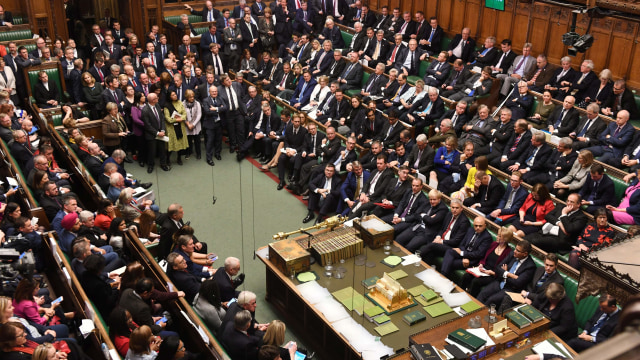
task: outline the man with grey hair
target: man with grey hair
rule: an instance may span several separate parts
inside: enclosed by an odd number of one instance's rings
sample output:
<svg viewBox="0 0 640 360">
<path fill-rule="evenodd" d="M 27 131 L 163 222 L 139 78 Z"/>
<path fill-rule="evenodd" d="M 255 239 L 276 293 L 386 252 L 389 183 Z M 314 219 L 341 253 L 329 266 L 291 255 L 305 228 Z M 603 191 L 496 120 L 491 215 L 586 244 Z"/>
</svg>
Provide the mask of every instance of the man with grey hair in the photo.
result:
<svg viewBox="0 0 640 360">
<path fill-rule="evenodd" d="M 507 97 L 511 90 L 512 85 L 516 84 L 521 80 L 528 80 L 532 78 L 536 71 L 536 59 L 531 54 L 532 43 L 524 43 L 523 48 L 522 55 L 517 56 L 506 74 L 498 74 L 497 78 L 502 80 L 503 84 L 500 92 L 502 96 Z"/>
<path fill-rule="evenodd" d="M 102 163 L 100 171 L 97 176 L 95 175 L 93 176 L 97 178 L 99 174 L 103 172 L 106 165 L 111 163 L 116 164 L 118 173 L 120 173 L 125 179 L 125 185 L 128 187 L 142 187 L 146 190 L 152 186 L 152 183 L 142 183 L 137 180 L 127 178 L 127 173 L 124 167 L 124 162 L 132 162 L 128 155 L 121 149 L 115 149 L 110 157 L 106 158 Z"/>
<path fill-rule="evenodd" d="M 110 177 L 110 186 L 107 193 L 107 197 L 115 204 L 119 197 L 121 191 L 126 188 L 124 181 L 124 177 L 119 173 L 115 172 Z"/>
<path fill-rule="evenodd" d="M 432 148 L 428 146 L 428 140 L 426 134 L 419 134 L 416 139 L 416 145 L 410 153 L 408 159 L 403 165 L 409 166 L 412 175 L 418 173 L 428 176 L 429 172 L 433 169 L 435 152 Z"/>
<path fill-rule="evenodd" d="M 577 71 L 571 67 L 571 57 L 565 56 L 560 59 L 561 66 L 556 69 L 549 83 L 543 89 L 551 91 L 551 92 L 555 99 L 563 100 L 566 95 L 566 92 L 559 89 L 568 85 L 577 76 L 579 76 Z"/>
<path fill-rule="evenodd" d="M 167 275 L 174 284 L 176 284 L 183 293 L 186 300 L 191 304 L 198 293 L 200 289 L 201 279 L 187 271 L 187 263 L 183 255 L 176 252 L 172 252 L 166 257 L 167 265 Z"/>
<path fill-rule="evenodd" d="M 264 333 L 268 327 L 268 324 L 261 324 L 256 321 L 255 316 L 256 306 L 257 308 L 256 299 L 256 294 L 250 291 L 241 291 L 237 297 L 237 301 L 230 305 L 223 320 L 221 329 L 225 329 L 233 320 L 238 312 L 249 311 L 251 315 L 251 323 L 247 331 L 248 335 L 253 336 L 263 337 Z"/>
<path fill-rule="evenodd" d="M 456 131 L 452 127 L 452 123 L 450 119 L 444 118 L 440 123 L 439 131 L 429 138 L 428 137 L 428 141 L 429 145 L 439 147 L 443 145 L 446 139 L 450 136 L 452 136 L 457 139 Z"/>
<path fill-rule="evenodd" d="M 221 327 L 220 336 L 231 359 L 248 360 L 257 359 L 258 351 L 262 338 L 248 334 L 252 321 L 251 313 L 245 309 L 234 314 L 234 316 L 228 323 L 226 327 Z"/>
<path fill-rule="evenodd" d="M 10 151 L 16 161 L 21 169 L 25 169 L 27 164 L 33 156 L 33 150 L 29 141 L 26 133 L 22 130 L 16 130 L 13 134 L 13 142 L 10 146 Z"/>
<path fill-rule="evenodd" d="M 104 159 L 100 154 L 100 146 L 96 143 L 92 142 L 88 144 L 88 149 L 89 155 L 82 161 L 85 165 L 94 179 L 99 177 L 102 172 L 102 168 Z"/>
<path fill-rule="evenodd" d="M 580 73 L 575 79 L 575 81 L 571 82 L 568 87 L 567 93 L 574 96 L 578 104 L 582 102 L 587 96 L 590 92 L 592 87 L 599 87 L 599 80 L 597 74 L 593 71 L 594 65 L 592 60 L 587 59 L 583 61 L 580 67 Z"/>
<path fill-rule="evenodd" d="M 213 277 L 218 284 L 221 300 L 225 305 L 233 298 L 237 298 L 240 292 L 236 290 L 244 281 L 245 276 L 243 272 L 239 274 L 241 267 L 239 258 L 229 257 L 225 259 L 223 267 L 218 268 Z M 233 278 L 237 275 L 237 278 Z"/>
<path fill-rule="evenodd" d="M 588 105 L 586 109 L 586 114 L 580 121 L 575 129 L 568 135 L 573 141 L 573 149 L 577 151 L 592 146 L 597 143 L 599 134 L 606 129 L 607 125 L 603 119 L 599 117 L 600 106 L 594 102 Z"/>
</svg>

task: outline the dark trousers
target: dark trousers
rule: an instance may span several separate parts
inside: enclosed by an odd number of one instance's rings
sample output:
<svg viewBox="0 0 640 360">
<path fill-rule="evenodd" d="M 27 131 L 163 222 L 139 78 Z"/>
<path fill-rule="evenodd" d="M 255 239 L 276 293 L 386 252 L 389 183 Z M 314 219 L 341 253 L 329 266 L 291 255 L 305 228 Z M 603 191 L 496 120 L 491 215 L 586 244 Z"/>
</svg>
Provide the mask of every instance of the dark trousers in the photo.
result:
<svg viewBox="0 0 640 360">
<path fill-rule="evenodd" d="M 436 232 L 431 229 L 426 229 L 419 227 L 414 232 L 413 226 L 403 231 L 396 237 L 396 241 L 404 247 L 409 251 L 414 252 L 432 241 L 436 234 Z"/>
<path fill-rule="evenodd" d="M 485 276 L 476 278 L 472 275 L 468 273 L 465 273 L 461 281 L 460 286 L 468 292 L 471 296 L 477 297 L 482 288 L 487 285 L 493 282 L 494 278 L 490 276 Z"/>
<path fill-rule="evenodd" d="M 539 231 L 534 233 L 526 235 L 525 239 L 531 242 L 531 244 L 547 252 L 561 252 L 565 253 L 570 251 L 572 249 L 572 245 L 556 236 L 550 234 L 544 235 Z"/>
<path fill-rule="evenodd" d="M 319 216 L 324 216 L 335 211 L 337 206 L 337 197 L 329 193 L 324 199 L 320 194 L 310 192 L 309 196 L 308 211 L 319 211 Z"/>
<path fill-rule="evenodd" d="M 240 112 L 236 110 L 237 111 L 230 111 L 226 113 L 225 118 L 229 140 L 230 148 L 237 148 L 241 147 L 244 141 L 244 119 Z"/>
<path fill-rule="evenodd" d="M 167 143 L 163 141 L 154 139 L 152 140 L 147 140 L 147 164 L 149 168 L 153 168 L 155 164 L 155 156 L 158 155 L 160 159 L 160 166 L 166 166 L 167 162 Z"/>
<path fill-rule="evenodd" d="M 278 172 L 280 181 L 283 182 L 285 181 L 285 175 L 286 169 L 289 163 L 294 161 L 295 157 L 290 157 L 283 153 L 279 156 L 278 161 Z"/>
<path fill-rule="evenodd" d="M 301 169 L 303 166 L 309 163 L 313 164 L 317 164 L 317 156 L 309 156 L 309 154 L 306 155 L 308 156 L 302 157 L 301 153 L 299 153 L 295 156 L 294 161 L 294 175 L 298 175 L 296 176 L 299 177 Z"/>
<path fill-rule="evenodd" d="M 503 298 L 506 294 L 504 290 L 500 289 L 500 285 L 501 279 L 497 279 L 491 283 L 484 288 L 479 294 L 477 298 L 480 301 L 484 304 L 488 306 L 491 304 L 495 304 L 498 308 L 502 302 Z"/>
<path fill-rule="evenodd" d="M 577 352 L 581 352 L 590 348 L 595 345 L 595 343 L 589 342 L 575 337 L 567 342 L 567 346 L 568 344 L 573 350 Z"/>
<path fill-rule="evenodd" d="M 433 242 L 423 246 L 420 248 L 421 254 L 422 259 L 429 264 L 433 264 L 434 260 L 438 257 L 444 256 L 447 251 L 451 249 L 451 247 L 444 243 L 442 244 L 434 243 Z"/>
<path fill-rule="evenodd" d="M 134 139 L 135 146 L 137 150 L 138 161 L 142 163 L 147 161 L 147 147 L 144 139 L 144 135 L 140 136 L 135 136 L 135 141 Z"/>
<path fill-rule="evenodd" d="M 188 141 L 189 145 L 188 152 L 187 154 L 190 155 L 195 153 L 199 158 L 201 155 L 201 143 L 200 134 L 196 134 L 198 135 L 188 135 Z"/>
<path fill-rule="evenodd" d="M 214 155 L 220 155 L 222 144 L 222 127 L 220 121 L 214 123 L 213 129 L 205 129 L 206 135 L 206 142 L 205 147 L 206 153 L 206 157 L 208 161 L 212 159 Z"/>
<path fill-rule="evenodd" d="M 240 148 L 239 153 L 245 154 L 254 147 L 254 144 L 260 149 L 263 144 L 263 140 L 267 138 L 265 137 L 261 138 L 260 140 L 256 140 L 255 137 L 255 131 L 254 129 L 254 134 L 248 137 Z"/>
</svg>

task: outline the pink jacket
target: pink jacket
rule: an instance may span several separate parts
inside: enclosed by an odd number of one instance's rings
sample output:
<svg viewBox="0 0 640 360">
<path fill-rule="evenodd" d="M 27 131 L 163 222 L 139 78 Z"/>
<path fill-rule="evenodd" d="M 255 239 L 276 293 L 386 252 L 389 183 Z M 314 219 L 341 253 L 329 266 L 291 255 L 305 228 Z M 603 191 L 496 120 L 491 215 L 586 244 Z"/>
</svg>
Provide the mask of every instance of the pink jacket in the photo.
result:
<svg viewBox="0 0 640 360">
<path fill-rule="evenodd" d="M 23 300 L 18 303 L 13 299 L 14 315 L 25 319 L 32 322 L 42 325 L 46 324 L 48 320 L 41 316 L 38 311 L 39 305 L 35 301 L 31 300 Z"/>
</svg>

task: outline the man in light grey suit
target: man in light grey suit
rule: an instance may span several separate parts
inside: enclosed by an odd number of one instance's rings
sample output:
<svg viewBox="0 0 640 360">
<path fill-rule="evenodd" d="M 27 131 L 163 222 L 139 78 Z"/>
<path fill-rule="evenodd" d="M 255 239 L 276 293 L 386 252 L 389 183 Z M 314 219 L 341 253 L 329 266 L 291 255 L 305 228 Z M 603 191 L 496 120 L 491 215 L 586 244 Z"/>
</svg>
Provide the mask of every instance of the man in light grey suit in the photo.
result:
<svg viewBox="0 0 640 360">
<path fill-rule="evenodd" d="M 521 80 L 530 80 L 536 72 L 536 58 L 531 55 L 532 43 L 525 43 L 523 47 L 523 54 L 516 57 L 506 74 L 498 74 L 497 78 L 503 81 L 502 87 L 500 92 L 504 97 L 508 96 L 513 84 L 517 84 Z"/>
</svg>

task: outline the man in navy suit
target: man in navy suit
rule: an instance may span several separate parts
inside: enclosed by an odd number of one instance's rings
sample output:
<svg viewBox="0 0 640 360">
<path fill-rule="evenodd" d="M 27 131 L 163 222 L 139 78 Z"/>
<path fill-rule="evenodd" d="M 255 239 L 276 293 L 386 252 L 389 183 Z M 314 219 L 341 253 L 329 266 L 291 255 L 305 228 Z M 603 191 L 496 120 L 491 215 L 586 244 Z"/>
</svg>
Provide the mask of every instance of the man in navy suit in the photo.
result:
<svg viewBox="0 0 640 360">
<path fill-rule="evenodd" d="M 318 40 L 324 40 L 326 39 L 331 40 L 334 49 L 340 49 L 346 47 L 340 31 L 335 25 L 333 20 L 327 19 L 325 23 L 325 27 L 322 31 L 322 33 L 318 35 Z"/>
<path fill-rule="evenodd" d="M 159 74 L 162 70 L 162 60 L 163 60 L 160 54 L 161 53 L 156 52 L 154 44 L 150 42 L 145 45 L 147 46 L 146 47 L 147 51 L 142 54 L 142 58 L 149 58 L 150 63 L 155 69 L 156 67 L 156 72 Z"/>
<path fill-rule="evenodd" d="M 428 57 L 427 53 L 417 47 L 417 42 L 415 39 L 411 39 L 408 44 L 408 48 L 407 48 L 400 54 L 396 57 L 394 66 L 399 72 L 403 73 L 408 76 L 411 75 L 417 75 L 420 65 L 420 61 L 421 61 Z"/>
<path fill-rule="evenodd" d="M 546 143 L 545 133 L 539 132 L 532 136 L 531 140 L 531 144 L 528 148 L 515 163 L 507 168 L 510 172 L 518 170 L 523 174 L 523 181 L 527 183 L 531 183 L 528 179 L 547 174 L 548 170 L 549 160 L 552 154 L 552 149 Z"/>
<path fill-rule="evenodd" d="M 312 28 L 313 24 L 312 20 L 315 18 L 315 12 L 313 8 L 309 9 L 308 7 L 308 3 L 305 1 L 301 3 L 301 7 L 298 9 L 296 11 L 294 26 L 294 30 L 302 34 L 309 34 L 313 32 Z"/>
<path fill-rule="evenodd" d="M 524 152 L 526 152 L 531 142 L 531 132 L 528 128 L 528 122 L 522 118 L 516 121 L 513 132 L 509 140 L 504 147 L 501 157 L 497 157 L 491 160 L 491 165 L 505 171 L 517 161 L 518 161 Z"/>
<path fill-rule="evenodd" d="M 223 120 L 226 125 L 229 136 L 230 153 L 237 151 L 242 145 L 244 141 L 244 121 L 243 117 L 247 115 L 246 105 L 242 100 L 243 91 L 240 84 L 236 82 L 232 82 L 228 75 L 224 74 L 220 76 L 220 85 L 218 88 L 219 97 L 226 105 L 221 112 Z"/>
<path fill-rule="evenodd" d="M 599 297 L 599 308 L 584 326 L 584 331 L 576 337 L 566 343 L 577 352 L 581 352 L 605 341 L 615 333 L 620 315 L 620 310 L 617 306 L 617 301 L 612 295 L 604 293 Z"/>
<path fill-rule="evenodd" d="M 411 226 L 420 219 L 420 211 L 428 202 L 426 197 L 422 191 L 422 180 L 418 178 L 414 178 L 412 182 L 411 192 L 407 192 L 394 211 L 393 215 L 388 215 L 380 219 L 393 226 L 395 235 L 398 235 Z"/>
<path fill-rule="evenodd" d="M 423 79 L 426 85 L 430 86 L 439 87 L 443 84 L 445 80 L 449 75 L 451 67 L 447 60 L 447 53 L 443 51 L 438 54 L 437 61 L 432 62 L 427 70 Z"/>
<path fill-rule="evenodd" d="M 207 0 L 204 6 L 202 11 L 195 11 L 190 5 L 186 4 L 183 6 L 188 10 L 190 10 L 190 13 L 194 15 L 201 15 L 202 17 L 201 22 L 210 22 L 217 21 L 217 19 L 221 17 L 220 13 L 217 9 L 213 7 L 213 1 Z"/>
<path fill-rule="evenodd" d="M 425 37 L 418 39 L 420 47 L 430 55 L 434 55 L 441 50 L 442 34 L 444 34 L 444 30 L 438 24 L 438 19 L 433 15 L 429 20 L 430 28 L 424 31 Z"/>
<path fill-rule="evenodd" d="M 357 52 L 352 52 L 347 55 L 347 58 L 349 61 L 344 70 L 337 80 L 340 84 L 340 88 L 344 91 L 352 89 L 357 89 L 361 87 L 361 83 L 363 75 L 363 69 L 362 65 L 358 62 L 359 56 Z"/>
<path fill-rule="evenodd" d="M 477 265 L 491 245 L 492 237 L 486 229 L 486 221 L 484 217 L 476 217 L 473 222 L 473 229 L 469 229 L 459 246 L 448 249 L 445 254 L 440 272 L 445 276 L 449 276 L 453 270 L 469 268 Z"/>
<path fill-rule="evenodd" d="M 507 291 L 518 293 L 525 289 L 533 277 L 536 270 L 536 265 L 529 254 L 532 247 L 530 243 L 526 240 L 520 240 L 516 246 L 515 250 L 511 253 L 493 270 L 481 268 L 482 272 L 494 277 L 496 279 L 485 287 L 478 295 L 478 300 L 488 306 L 492 304 L 500 305 Z"/>
<path fill-rule="evenodd" d="M 615 193 L 615 187 L 613 181 L 604 172 L 604 168 L 600 163 L 596 163 L 591 166 L 590 173 L 590 177 L 586 181 L 580 192 L 580 195 L 582 199 L 581 205 L 586 206 L 585 211 L 593 215 L 598 208 L 602 208 L 608 205 L 613 205 L 616 200 Z"/>
<path fill-rule="evenodd" d="M 196 45 L 192 45 L 191 42 L 191 37 L 188 35 L 184 35 L 182 38 L 182 43 L 178 48 L 178 57 L 179 61 L 184 61 L 185 56 L 189 53 L 193 53 L 195 55 L 195 59 L 198 60 L 199 58 L 198 50 Z"/>
<path fill-rule="evenodd" d="M 505 107 L 511 110 L 512 118 L 517 120 L 527 118 L 530 111 L 533 105 L 533 95 L 529 94 L 528 89 L 528 84 L 524 81 L 520 81 L 517 86 L 519 87 L 517 92 L 512 92 L 505 103 Z"/>
<path fill-rule="evenodd" d="M 464 205 L 480 212 L 486 214 L 495 209 L 505 191 L 505 189 L 501 182 L 494 176 L 492 176 L 481 170 L 476 172 L 475 177 L 475 185 L 477 188 L 475 195 L 464 200 Z"/>
<path fill-rule="evenodd" d="M 528 191 L 522 185 L 522 174 L 518 171 L 516 171 L 511 174 L 509 183 L 503 196 L 495 209 L 486 216 L 490 220 L 495 221 L 499 224 L 518 213 L 520 208 L 528 196 Z"/>
<path fill-rule="evenodd" d="M 440 229 L 448 212 L 448 208 L 442 201 L 442 193 L 436 189 L 432 189 L 428 195 L 429 202 L 424 208 L 420 209 L 420 213 L 417 221 L 412 224 L 412 226 L 406 229 L 395 238 L 397 242 L 411 252 L 416 250 L 432 241 L 435 236 Z"/>
<path fill-rule="evenodd" d="M 330 163 L 324 168 L 324 174 L 318 176 L 309 184 L 309 193 L 308 212 L 307 216 L 303 219 L 303 223 L 306 223 L 312 220 L 315 216 L 314 211 L 319 210 L 319 214 L 316 223 L 322 222 L 324 217 L 328 214 L 335 211 L 340 195 L 340 177 L 335 174 L 335 166 Z"/>
<path fill-rule="evenodd" d="M 463 205 L 461 199 L 453 198 L 450 203 L 450 212 L 446 215 L 438 232 L 433 240 L 420 248 L 421 257 L 426 263 L 433 264 L 436 258 L 445 254 L 450 249 L 457 248 L 461 243 L 470 227 L 469 220 L 463 212 Z"/>
<path fill-rule="evenodd" d="M 625 148 L 632 140 L 635 129 L 632 125 L 628 123 L 629 117 L 629 112 L 625 110 L 622 110 L 617 113 L 615 123 L 610 123 L 605 131 L 600 134 L 598 139 L 602 145 L 587 148 L 595 157 L 599 157 L 599 160 L 606 163 L 613 159 L 620 161 L 622 159 Z"/>
<path fill-rule="evenodd" d="M 285 172 L 289 161 L 293 162 L 297 153 L 303 150 L 305 136 L 307 132 L 306 128 L 301 126 L 301 120 L 299 114 L 294 114 L 290 123 L 285 129 L 284 142 L 284 152 L 279 156 L 278 163 L 278 172 L 280 181 L 277 187 L 277 190 L 282 190 L 285 185 Z M 290 178 L 291 181 L 292 174 Z"/>
<path fill-rule="evenodd" d="M 311 71 L 313 76 L 317 77 L 325 74 L 329 68 L 332 62 L 333 58 L 333 54 L 332 45 L 329 40 L 325 40 L 322 45 L 323 47 L 322 51 L 317 54 L 311 62 L 309 66 L 309 70 Z"/>
<path fill-rule="evenodd" d="M 112 35 L 108 34 L 103 38 L 105 39 L 102 45 L 101 44 L 101 49 L 109 53 L 109 59 L 117 61 L 122 57 L 122 53 L 121 46 L 114 43 L 114 39 Z"/>
<path fill-rule="evenodd" d="M 313 79 L 311 74 L 308 70 L 304 70 L 303 77 L 304 81 L 300 81 L 297 86 L 291 98 L 290 103 L 294 108 L 299 109 L 303 107 L 309 103 L 311 94 L 314 88 L 317 83 L 315 79 Z"/>
<path fill-rule="evenodd" d="M 210 24 L 209 27 L 209 31 L 206 33 L 201 35 L 200 42 L 200 47 L 201 51 L 205 51 L 209 49 L 209 45 L 212 43 L 216 43 L 220 44 L 220 37 L 218 33 L 217 32 L 217 28 L 215 24 Z"/>
<path fill-rule="evenodd" d="M 107 87 L 105 89 L 102 94 L 103 102 L 105 105 L 111 102 L 115 103 L 118 107 L 119 112 L 123 112 L 123 107 L 125 96 L 121 89 L 120 91 L 119 85 L 118 78 L 112 75 L 106 77 L 105 83 Z"/>
<path fill-rule="evenodd" d="M 351 162 L 352 170 L 348 174 L 340 189 L 340 193 L 341 197 L 336 212 L 345 216 L 349 213 L 356 203 L 366 183 L 370 176 L 370 172 L 363 169 L 361 164 L 357 161 Z"/>
</svg>

